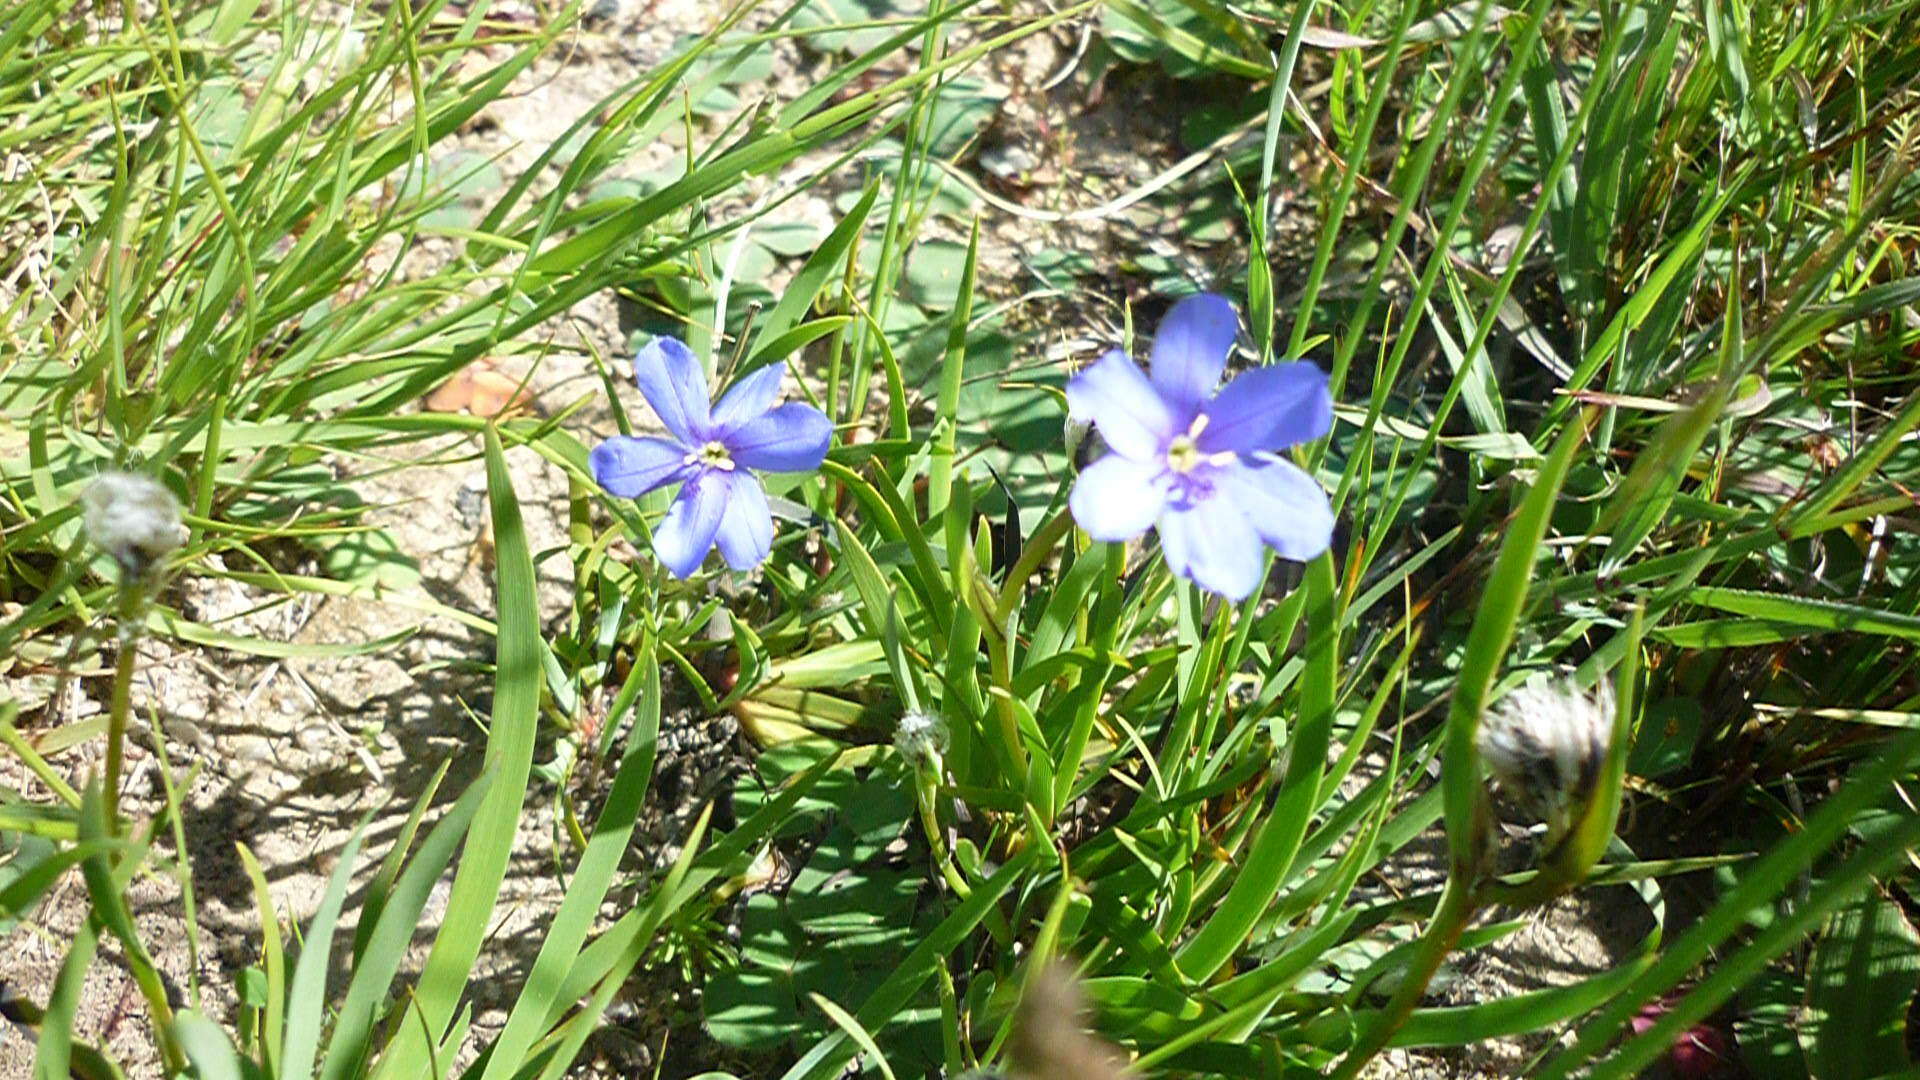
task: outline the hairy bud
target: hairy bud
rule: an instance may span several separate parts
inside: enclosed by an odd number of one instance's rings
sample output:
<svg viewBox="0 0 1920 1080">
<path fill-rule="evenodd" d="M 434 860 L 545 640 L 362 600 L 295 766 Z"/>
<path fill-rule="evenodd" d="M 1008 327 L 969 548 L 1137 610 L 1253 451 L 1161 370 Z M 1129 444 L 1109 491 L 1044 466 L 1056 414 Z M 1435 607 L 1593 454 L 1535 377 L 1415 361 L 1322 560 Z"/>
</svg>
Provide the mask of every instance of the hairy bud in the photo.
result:
<svg viewBox="0 0 1920 1080">
<path fill-rule="evenodd" d="M 90 540 L 116 560 L 127 580 L 138 580 L 148 573 L 161 561 L 185 541 L 187 533 L 181 521 L 181 507 L 171 491 L 154 479 L 137 473 L 113 471 L 101 473 L 82 495 L 85 528 Z"/>
<path fill-rule="evenodd" d="M 894 736 L 894 745 L 903 758 L 916 769 L 938 769 L 950 745 L 950 734 L 945 721 L 937 715 L 914 709 L 901 717 Z"/>
<path fill-rule="evenodd" d="M 1547 824 L 1546 847 L 1551 848 L 1579 821 L 1594 798 L 1609 751 L 1614 725 L 1615 703 L 1611 687 L 1603 681 L 1591 694 L 1580 690 L 1569 680 L 1550 680 L 1539 676 L 1506 696 L 1482 722 L 1479 732 L 1479 750 L 1503 795 Z"/>
</svg>

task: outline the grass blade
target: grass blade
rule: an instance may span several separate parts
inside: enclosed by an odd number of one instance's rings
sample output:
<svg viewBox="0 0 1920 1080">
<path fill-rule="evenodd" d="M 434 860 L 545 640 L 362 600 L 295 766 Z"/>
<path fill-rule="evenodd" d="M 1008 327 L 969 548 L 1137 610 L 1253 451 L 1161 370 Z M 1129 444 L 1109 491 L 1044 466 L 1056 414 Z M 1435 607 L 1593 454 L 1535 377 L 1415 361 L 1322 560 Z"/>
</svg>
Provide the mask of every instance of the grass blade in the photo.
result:
<svg viewBox="0 0 1920 1080">
<path fill-rule="evenodd" d="M 1837 842 L 1860 812 L 1875 804 L 1920 755 L 1920 733 L 1909 733 L 1869 759 L 1807 819 L 1804 826 L 1751 866 L 1724 897 L 1607 1008 L 1584 1026 L 1574 1044 L 1549 1061 L 1537 1075 L 1540 1080 L 1558 1080 L 1597 1058 L 1643 1004 L 1689 976 L 1727 939 L 1744 927 L 1749 916 L 1786 891 L 1796 877 Z M 1823 915 L 1850 896 L 1868 876 L 1905 857 L 1905 848 L 1920 839 L 1920 818 L 1909 818 L 1827 880 L 1811 899 L 1764 930 L 1736 959 L 1725 962 L 1686 999 L 1686 1011 L 1676 1008 L 1600 1066 L 1591 1076 L 1624 1080 L 1653 1059 L 1684 1027 L 1701 1019 L 1760 966 L 1812 928 Z"/>
<path fill-rule="evenodd" d="M 605 805 L 508 1019 L 494 1043 L 482 1080 L 513 1075 L 534 1045 L 545 1019 L 560 1003 L 557 996 L 569 967 L 575 962 L 624 854 L 651 780 L 660 719 L 660 676 L 657 656 L 649 646 L 636 661 L 644 670 L 640 709 Z"/>
<path fill-rule="evenodd" d="M 378 1075 L 390 1078 L 415 1077 L 426 1071 L 430 1039 L 436 1043 L 444 1033 L 464 992 L 479 950 L 492 921 L 492 912 L 514 846 L 533 754 L 541 686 L 541 640 L 532 561 L 499 434 L 490 426 L 485 433 L 486 470 L 496 548 L 499 630 L 492 714 L 485 764 L 493 779 L 474 821 L 454 882 L 443 922 L 418 981 L 412 1005 L 419 1010 L 419 1021 L 404 1024 L 384 1057 Z"/>
<path fill-rule="evenodd" d="M 280 1056 L 282 1080 L 311 1080 L 321 1032 L 326 1017 L 328 973 L 332 943 L 350 877 L 359 852 L 368 819 L 360 820 L 343 849 L 303 941 L 288 994 L 289 1007 L 285 1027 L 285 1040 Z"/>
</svg>

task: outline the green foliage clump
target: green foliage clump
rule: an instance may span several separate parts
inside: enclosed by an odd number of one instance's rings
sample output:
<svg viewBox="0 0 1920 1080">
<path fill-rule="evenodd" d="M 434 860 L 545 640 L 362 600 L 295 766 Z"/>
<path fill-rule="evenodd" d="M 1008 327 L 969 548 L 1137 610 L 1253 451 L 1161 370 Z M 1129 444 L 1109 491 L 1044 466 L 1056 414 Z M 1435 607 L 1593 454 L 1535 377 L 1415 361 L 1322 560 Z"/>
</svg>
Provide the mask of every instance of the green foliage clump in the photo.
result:
<svg viewBox="0 0 1920 1080">
<path fill-rule="evenodd" d="M 519 177 L 458 144 L 460 130 L 573 31 L 578 3 L 502 35 L 481 7 L 388 5 L 335 24 L 230 0 L 129 19 L 28 0 L 0 28 L 0 145 L 35 171 L 0 188 L 0 225 L 32 258 L 0 282 L 0 601 L 6 673 L 83 665 L 114 688 L 108 716 L 86 728 L 24 729 L 45 701 L 0 701 L 0 741 L 36 792 L 0 792 L 0 933 L 18 934 L 69 878 L 90 904 L 54 984 L 0 1002 L 48 1077 L 122 1075 L 74 1026 L 104 944 L 133 975 L 165 1073 L 211 1077 L 553 1077 L 568 1073 L 632 978 L 691 982 L 711 1058 L 754 1075 L 1045 1073 L 1040 1045 L 1123 1057 L 1139 1075 L 1358 1076 L 1384 1049 L 1517 1041 L 1528 1077 L 1630 1077 L 1704 1030 L 1758 1076 L 1875 1077 L 1910 1068 L 1914 865 L 1920 588 L 1910 478 L 1920 474 L 1914 105 L 1920 46 L 1911 11 L 1860 4 L 1235 6 L 1207 0 L 1088 0 L 1032 16 L 968 2 L 743 4 L 614 91 Z M 149 822 L 118 802 L 138 637 L 282 656 L 315 648 L 251 640 L 190 618 L 168 591 L 169 574 L 229 579 L 272 595 L 357 595 L 456 618 L 496 639 L 479 780 L 444 794 L 437 773 L 397 836 L 353 835 L 312 918 L 294 928 L 246 849 L 260 932 L 229 1017 L 166 982 L 124 894 L 138 874 L 173 874 L 192 903 L 177 787 Z M 1333 549 L 1232 605 L 1175 578 L 1153 546 L 1092 543 L 1067 510 L 1077 464 L 1049 346 L 1076 299 L 1134 289 L 1142 335 L 1163 301 L 1203 286 L 1242 300 L 1241 366 L 1305 357 L 1330 374 L 1335 429 L 1291 456 L 1330 492 L 1340 521 Z M 674 321 L 719 384 L 782 360 L 838 431 L 824 466 L 773 489 L 774 554 L 754 576 L 672 580 L 646 553 L 667 500 L 604 498 L 566 416 L 493 420 L 403 408 L 478 358 L 540 352 L 547 322 L 608 290 Z M 1159 252 L 1110 265 L 1051 248 L 1033 261 L 1041 297 L 982 271 L 1005 199 L 965 168 L 1001 101 L 977 66 L 1033 34 L 1083 30 L 1081 75 L 1231 102 L 1169 121 L 1196 154 L 1119 197 L 1232 254 L 1205 283 Z M 417 594 L 418 569 L 330 467 L 447 434 L 472 436 L 486 467 L 497 603 L 490 620 Z M 1490 782 L 1485 720 L 1542 673 L 1614 692 L 1540 842 Z M 1547 903 L 1611 885 L 1646 930 L 1603 969 L 1469 1001 L 1441 990 L 1462 957 L 1499 947 Z M 550 804 L 565 836 L 561 895 L 501 1024 L 475 1036 L 472 987 L 523 817 Z M 755 759 L 692 818 L 673 858 L 634 857 L 666 729 L 687 715 L 733 719 Z M 87 547 L 80 491 L 109 468 L 156 477 L 184 506 L 185 543 L 137 575 Z M 568 476 L 567 544 L 533 551 L 506 452 L 528 446 Z M 859 164 L 827 228 L 774 222 L 775 196 L 717 215 L 757 177 L 809 191 Z M 788 38 L 831 63 L 792 100 L 754 96 Z M 709 132 L 669 173 L 633 178 L 616 166 L 667 129 Z M 1033 1011 L 1057 963 L 1071 970 L 1099 1034 Z M 534 571 L 549 562 L 572 574 L 567 610 L 543 625 Z M 443 266 L 403 278 L 390 254 L 431 236 L 450 248 Z M 446 906 L 416 967 L 403 962 L 446 875 Z M 75 775 L 63 754 L 104 742 L 106 777 Z M 321 575 L 285 574 L 273 540 L 317 554 Z M 945 732 L 937 744 L 898 732 L 905 716 Z"/>
</svg>

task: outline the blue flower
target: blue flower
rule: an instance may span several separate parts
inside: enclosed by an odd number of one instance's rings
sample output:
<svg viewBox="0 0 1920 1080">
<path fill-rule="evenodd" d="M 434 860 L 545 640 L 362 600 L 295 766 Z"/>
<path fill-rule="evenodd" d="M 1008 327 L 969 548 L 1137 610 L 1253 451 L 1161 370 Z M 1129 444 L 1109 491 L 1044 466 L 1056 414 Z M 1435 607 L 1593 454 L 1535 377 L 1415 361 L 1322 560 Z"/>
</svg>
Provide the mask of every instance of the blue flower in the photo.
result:
<svg viewBox="0 0 1920 1080">
<path fill-rule="evenodd" d="M 1152 347 L 1151 380 L 1121 350 L 1112 350 L 1071 380 L 1066 389 L 1070 419 L 1092 423 L 1112 451 L 1080 472 L 1069 503 L 1076 522 L 1096 540 L 1122 543 L 1155 526 L 1169 569 L 1204 589 L 1238 601 L 1253 593 L 1264 577 L 1264 546 L 1286 558 L 1303 561 L 1319 556 L 1329 546 L 1334 516 L 1325 492 L 1308 473 L 1272 453 L 1325 435 L 1331 428 L 1332 404 L 1325 375 L 1310 362 L 1277 363 L 1242 373 L 1214 395 L 1239 328 L 1235 309 L 1221 296 L 1203 293 L 1178 302 L 1162 322 Z"/>
<path fill-rule="evenodd" d="M 827 451 L 833 425 L 817 408 L 799 402 L 774 406 L 785 364 L 764 365 L 736 382 L 710 409 L 706 378 L 694 355 L 682 342 L 662 335 L 640 350 L 635 359 L 636 382 L 671 438 L 615 436 L 599 444 L 588 455 L 593 476 L 602 488 L 616 496 L 635 497 L 673 482 L 683 485 L 652 538 L 656 556 L 676 577 L 685 579 L 697 570 L 716 542 L 729 568 L 751 570 L 769 555 L 774 527 L 765 491 L 750 471 L 797 472 L 817 470 Z"/>
</svg>

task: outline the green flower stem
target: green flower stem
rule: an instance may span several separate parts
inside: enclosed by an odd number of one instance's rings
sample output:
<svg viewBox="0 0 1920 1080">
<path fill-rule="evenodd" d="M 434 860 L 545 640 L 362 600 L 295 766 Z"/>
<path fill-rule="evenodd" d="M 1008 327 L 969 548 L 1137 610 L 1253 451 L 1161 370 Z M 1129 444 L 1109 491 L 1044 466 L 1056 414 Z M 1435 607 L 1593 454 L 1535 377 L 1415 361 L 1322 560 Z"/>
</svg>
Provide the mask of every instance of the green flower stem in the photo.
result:
<svg viewBox="0 0 1920 1080">
<path fill-rule="evenodd" d="M 971 896 L 972 888 L 954 865 L 938 817 L 935 801 L 937 790 L 937 778 L 924 768 L 917 766 L 913 769 L 917 808 L 935 863 L 949 887 L 963 901 Z"/>
<path fill-rule="evenodd" d="M 971 551 L 963 549 L 958 557 L 964 562 L 959 576 L 966 581 L 961 598 L 980 626 L 980 638 L 988 650 L 990 667 L 987 697 L 992 699 L 1001 742 L 1006 754 L 998 764 L 1013 783 L 1024 783 L 1027 765 L 1011 694 L 1011 664 L 1004 620 L 994 614 L 1001 609 L 1001 597 L 973 563 Z"/>
<path fill-rule="evenodd" d="M 1335 1077 L 1348 1078 L 1387 1043 L 1416 1007 L 1443 958 L 1450 952 L 1477 911 L 1495 903 L 1526 909 L 1549 902 L 1583 884 L 1615 831 L 1620 805 L 1644 618 L 1644 611 L 1637 607 L 1626 632 L 1624 660 L 1617 674 L 1616 709 L 1602 778 L 1571 830 L 1542 861 L 1538 873 L 1515 885 L 1484 877 L 1481 847 L 1490 835 L 1484 794 L 1474 801 L 1464 843 L 1460 845 L 1435 916 L 1417 946 L 1406 975 L 1389 1004 L 1343 1062 Z"/>
<path fill-rule="evenodd" d="M 141 581 L 128 581 L 123 577 L 119 592 L 118 629 L 119 646 L 109 706 L 104 784 L 105 809 L 109 834 L 117 836 L 120 832 L 119 797 L 132 681 L 146 593 Z"/>
<path fill-rule="evenodd" d="M 991 590 L 983 588 L 976 602 L 982 606 L 986 632 L 983 637 L 988 648 L 991 667 L 991 690 L 1002 739 L 1018 775 L 1010 779 L 1024 785 L 1027 761 L 1014 704 L 1011 650 L 1014 635 L 1012 620 L 1025 593 L 1024 584 L 1070 531 L 1073 523 L 1070 513 L 1063 507 L 1035 533 L 1006 577 L 997 595 L 992 597 L 990 609 L 986 607 Z"/>
<path fill-rule="evenodd" d="M 939 788 L 939 778 L 944 769 L 943 765 L 936 764 L 930 767 L 915 765 L 913 769 L 917 809 L 936 866 L 947 885 L 963 903 L 972 897 L 973 889 L 955 864 L 938 817 L 936 801 Z M 1011 946 L 1014 931 L 998 908 L 989 908 L 981 923 L 997 943 L 1003 947 Z"/>
<path fill-rule="evenodd" d="M 1003 632 L 1005 624 L 992 626 L 983 637 L 988 649 L 991 670 L 989 696 L 993 701 L 1002 739 L 1016 774 L 1008 779 L 1015 785 L 1024 785 L 1028 762 L 1015 711 L 1009 643 Z"/>
<path fill-rule="evenodd" d="M 1003 582 L 993 622 L 997 626 L 1005 626 L 1024 596 L 1024 584 L 1051 554 L 1053 550 L 1072 528 L 1073 521 L 1068 509 L 1062 508 L 1034 534 Z"/>
</svg>

